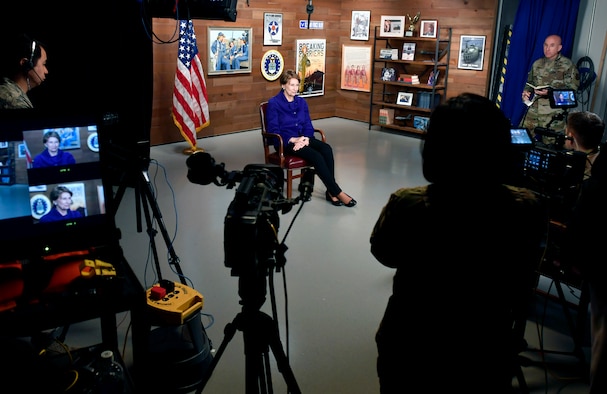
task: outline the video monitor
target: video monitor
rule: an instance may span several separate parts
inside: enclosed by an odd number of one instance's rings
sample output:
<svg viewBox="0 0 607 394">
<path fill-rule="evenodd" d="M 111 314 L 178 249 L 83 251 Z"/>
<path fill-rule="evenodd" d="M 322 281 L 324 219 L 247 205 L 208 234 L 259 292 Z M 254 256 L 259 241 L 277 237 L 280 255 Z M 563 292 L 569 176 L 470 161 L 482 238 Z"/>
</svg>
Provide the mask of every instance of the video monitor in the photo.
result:
<svg viewBox="0 0 607 394">
<path fill-rule="evenodd" d="M 550 106 L 553 108 L 558 108 L 565 109 L 574 108 L 578 105 L 576 97 L 576 91 L 571 89 L 552 89 L 549 95 Z"/>
<path fill-rule="evenodd" d="M 14 259 L 29 258 L 28 254 L 38 257 L 42 255 L 84 249 L 110 242 L 115 230 L 113 217 L 106 204 L 112 197 L 111 187 L 107 187 L 107 178 L 102 164 L 103 148 L 102 138 L 103 128 L 99 120 L 92 116 L 45 115 L 30 113 L 23 117 L 0 117 L 0 227 L 0 247 L 5 251 L 3 260 L 10 255 Z"/>
<path fill-rule="evenodd" d="M 511 140 L 512 144 L 516 147 L 524 149 L 531 148 L 533 145 L 533 140 L 527 128 L 511 128 L 510 130 Z"/>
</svg>

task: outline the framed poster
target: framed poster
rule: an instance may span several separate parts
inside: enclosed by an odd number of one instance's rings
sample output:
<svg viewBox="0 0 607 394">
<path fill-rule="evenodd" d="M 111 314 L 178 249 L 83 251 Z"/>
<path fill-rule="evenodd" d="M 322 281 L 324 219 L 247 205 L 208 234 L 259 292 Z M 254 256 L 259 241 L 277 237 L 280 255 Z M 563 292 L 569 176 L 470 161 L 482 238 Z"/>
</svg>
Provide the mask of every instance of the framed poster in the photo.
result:
<svg viewBox="0 0 607 394">
<path fill-rule="evenodd" d="M 304 40 L 296 40 L 296 52 L 297 58 L 295 71 L 300 75 L 301 81 L 299 94 L 302 96 L 313 96 L 324 95 L 325 71 L 326 47 L 326 39 L 308 39 Z"/>
<path fill-rule="evenodd" d="M 342 48 L 341 85 L 341 89 L 367 92 L 371 92 L 371 83 L 369 74 L 371 66 L 372 46 L 351 46 L 343 45 Z"/>
<path fill-rule="evenodd" d="M 282 20 L 283 16 L 281 13 L 264 13 L 264 39 L 263 46 L 274 45 L 282 45 L 282 32 L 283 24 Z"/>
<path fill-rule="evenodd" d="M 421 21 L 420 30 L 420 37 L 432 38 L 436 38 L 437 36 L 437 21 L 435 20 L 423 20 Z"/>
<path fill-rule="evenodd" d="M 396 104 L 401 105 L 410 106 L 412 105 L 413 97 L 413 93 L 409 92 L 399 92 L 397 98 Z"/>
<path fill-rule="evenodd" d="M 370 11 L 352 11 L 351 34 L 351 40 L 369 40 L 370 16 Z"/>
<path fill-rule="evenodd" d="M 381 15 L 380 37 L 404 37 L 405 17 L 403 16 L 385 16 Z"/>
<path fill-rule="evenodd" d="M 230 27 L 208 27 L 208 39 L 209 43 L 208 52 L 208 60 L 207 71 L 208 75 L 219 75 L 243 73 L 251 73 L 252 68 L 249 56 L 249 50 L 252 46 L 252 28 L 248 27 L 228 28 Z"/>
<path fill-rule="evenodd" d="M 458 64 L 458 69 L 482 70 L 484 57 L 485 36 L 470 36 L 462 35 L 460 39 L 460 50 Z"/>
</svg>

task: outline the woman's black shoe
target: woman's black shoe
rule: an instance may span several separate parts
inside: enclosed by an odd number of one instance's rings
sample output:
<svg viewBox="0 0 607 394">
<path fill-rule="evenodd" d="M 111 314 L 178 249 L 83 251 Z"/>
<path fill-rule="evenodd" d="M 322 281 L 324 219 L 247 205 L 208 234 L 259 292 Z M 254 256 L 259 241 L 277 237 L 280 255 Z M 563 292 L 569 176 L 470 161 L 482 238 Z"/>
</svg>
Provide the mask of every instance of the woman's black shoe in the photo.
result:
<svg viewBox="0 0 607 394">
<path fill-rule="evenodd" d="M 345 205 L 347 207 L 354 207 L 357 203 L 357 201 L 352 198 L 347 204 L 342 204 Z"/>
<path fill-rule="evenodd" d="M 333 200 L 331 196 L 327 190 L 326 195 L 326 200 L 332 203 L 332 205 L 336 206 L 340 206 L 344 205 L 339 199 L 337 200 Z"/>
</svg>

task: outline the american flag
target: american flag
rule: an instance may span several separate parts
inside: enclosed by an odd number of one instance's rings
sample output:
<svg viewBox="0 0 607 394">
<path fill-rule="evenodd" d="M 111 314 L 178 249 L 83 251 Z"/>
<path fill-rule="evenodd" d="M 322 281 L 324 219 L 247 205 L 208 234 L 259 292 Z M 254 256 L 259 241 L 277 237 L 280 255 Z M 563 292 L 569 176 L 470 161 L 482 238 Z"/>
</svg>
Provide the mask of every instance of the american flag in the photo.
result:
<svg viewBox="0 0 607 394">
<path fill-rule="evenodd" d="M 25 155 L 27 166 L 28 169 L 33 167 L 33 158 L 31 154 L 26 141 L 24 139 L 23 142 L 23 151 L 25 154 Z"/>
<path fill-rule="evenodd" d="M 207 92 L 203 69 L 200 59 L 192 20 L 180 20 L 179 42 L 177 64 L 173 94 L 173 106 L 172 113 L 174 121 L 182 135 L 195 151 L 197 142 L 196 133 L 210 124 Z"/>
</svg>

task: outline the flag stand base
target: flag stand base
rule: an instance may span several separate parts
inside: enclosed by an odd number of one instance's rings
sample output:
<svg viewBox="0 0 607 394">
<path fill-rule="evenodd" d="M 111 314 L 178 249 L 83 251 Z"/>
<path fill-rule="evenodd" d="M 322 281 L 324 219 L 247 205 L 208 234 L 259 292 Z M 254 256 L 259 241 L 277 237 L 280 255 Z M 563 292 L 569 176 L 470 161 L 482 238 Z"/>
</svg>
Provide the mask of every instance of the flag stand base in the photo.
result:
<svg viewBox="0 0 607 394">
<path fill-rule="evenodd" d="M 186 148 L 183 150 L 183 154 L 190 155 L 196 152 L 203 152 L 204 150 L 203 148 L 195 147 L 189 147 L 191 148 Z"/>
</svg>

